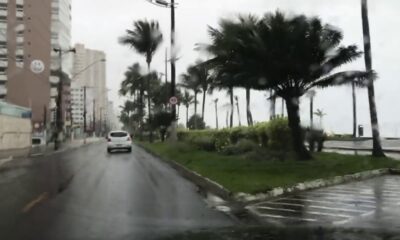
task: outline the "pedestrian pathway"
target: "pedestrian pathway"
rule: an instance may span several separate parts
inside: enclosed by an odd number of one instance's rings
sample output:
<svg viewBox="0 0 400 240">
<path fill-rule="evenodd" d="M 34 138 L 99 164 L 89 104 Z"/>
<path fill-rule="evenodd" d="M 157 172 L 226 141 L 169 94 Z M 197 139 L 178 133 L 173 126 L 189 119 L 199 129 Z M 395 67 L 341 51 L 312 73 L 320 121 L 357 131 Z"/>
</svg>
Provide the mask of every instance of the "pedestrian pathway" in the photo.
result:
<svg viewBox="0 0 400 240">
<path fill-rule="evenodd" d="M 329 225 L 344 225 L 352 223 L 352 226 L 363 226 L 363 222 L 380 221 L 384 220 L 376 218 L 376 213 L 384 211 L 390 211 L 393 218 L 393 214 L 400 220 L 400 176 L 384 176 L 361 182 L 357 182 L 309 191 L 268 201 L 257 203 L 247 207 L 250 211 L 264 221 L 270 223 L 284 224 Z"/>
</svg>

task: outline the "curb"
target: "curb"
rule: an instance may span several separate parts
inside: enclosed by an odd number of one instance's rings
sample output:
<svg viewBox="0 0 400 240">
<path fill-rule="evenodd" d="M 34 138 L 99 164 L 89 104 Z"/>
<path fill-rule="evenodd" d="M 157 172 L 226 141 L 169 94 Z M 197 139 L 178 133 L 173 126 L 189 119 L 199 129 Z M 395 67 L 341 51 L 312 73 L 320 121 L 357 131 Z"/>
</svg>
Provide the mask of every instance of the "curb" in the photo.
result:
<svg viewBox="0 0 400 240">
<path fill-rule="evenodd" d="M 308 181 L 291 186 L 286 188 L 280 187 L 275 188 L 265 193 L 261 193 L 254 195 L 243 193 L 237 193 L 234 197 L 236 200 L 247 204 L 266 200 L 287 194 L 291 194 L 304 191 L 325 187 L 341 184 L 357 181 L 368 179 L 388 174 L 389 174 L 394 170 L 386 169 L 377 169 L 373 170 L 367 171 L 351 174 L 324 179 L 317 179 L 312 181 Z M 400 174 L 400 170 L 398 170 L 399 175 Z"/>
<path fill-rule="evenodd" d="M 353 151 L 372 151 L 372 149 L 370 148 L 360 148 L 344 147 L 324 147 L 324 149 L 336 150 Z M 400 150 L 394 149 L 383 149 L 384 152 L 389 153 L 400 153 Z"/>
<path fill-rule="evenodd" d="M 173 168 L 178 171 L 178 173 L 195 184 L 201 188 L 205 189 L 211 193 L 218 196 L 225 200 L 231 201 L 235 199 L 232 198 L 232 193 L 221 185 L 195 172 L 190 170 L 184 166 L 176 162 L 161 156 L 148 149 L 139 143 L 134 144 L 139 147 L 149 154 L 159 159 L 168 164 Z"/>
</svg>

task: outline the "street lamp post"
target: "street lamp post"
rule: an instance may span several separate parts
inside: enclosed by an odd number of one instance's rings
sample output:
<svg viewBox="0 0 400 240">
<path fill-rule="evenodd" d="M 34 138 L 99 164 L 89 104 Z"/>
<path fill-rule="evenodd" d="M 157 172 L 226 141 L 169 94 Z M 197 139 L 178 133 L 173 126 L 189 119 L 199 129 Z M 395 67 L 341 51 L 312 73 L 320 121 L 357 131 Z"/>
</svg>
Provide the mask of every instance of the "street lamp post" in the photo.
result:
<svg viewBox="0 0 400 240">
<path fill-rule="evenodd" d="M 63 129 L 62 110 L 62 104 L 63 96 L 62 98 L 63 92 L 63 79 L 62 62 L 62 58 L 64 53 L 68 53 L 71 52 L 76 53 L 76 50 L 73 48 L 65 50 L 64 50 L 60 48 L 54 48 L 53 50 L 59 54 L 60 67 L 59 68 L 59 80 L 57 88 L 58 90 L 58 94 L 56 102 L 56 125 L 54 135 L 54 149 L 58 151 L 60 144 L 60 134 Z"/>
<path fill-rule="evenodd" d="M 158 6 L 166 7 L 171 9 L 171 93 L 170 91 L 171 97 L 175 97 L 176 93 L 176 70 L 175 63 L 176 59 L 175 44 L 175 7 L 176 5 L 175 0 L 171 0 L 169 4 L 166 0 L 146 0 Z M 170 137 L 172 141 L 176 141 L 177 138 L 176 133 L 176 123 L 177 119 L 176 112 L 176 105 L 171 105 L 172 110 L 171 112 L 173 121 L 171 125 L 171 137 Z"/>
</svg>

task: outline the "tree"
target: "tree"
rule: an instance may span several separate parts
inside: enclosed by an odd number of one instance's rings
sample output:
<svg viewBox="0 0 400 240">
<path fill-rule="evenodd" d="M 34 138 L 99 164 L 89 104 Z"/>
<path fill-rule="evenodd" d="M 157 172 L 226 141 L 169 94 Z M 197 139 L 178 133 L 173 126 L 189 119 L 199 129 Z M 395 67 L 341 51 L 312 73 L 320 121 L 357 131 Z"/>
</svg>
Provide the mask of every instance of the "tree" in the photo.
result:
<svg viewBox="0 0 400 240">
<path fill-rule="evenodd" d="M 194 95 L 195 115 L 197 115 L 197 103 L 198 105 L 197 97 L 200 92 L 201 94 L 201 83 L 198 79 L 198 71 L 195 66 L 189 66 L 186 73 L 181 75 L 181 86 L 189 90 L 193 91 Z M 194 124 L 196 125 L 197 118 L 193 119 L 195 120 Z"/>
<path fill-rule="evenodd" d="M 152 123 L 152 127 L 159 130 L 161 141 L 164 142 L 165 140 L 168 127 L 170 126 L 173 120 L 171 113 L 165 111 L 161 111 L 154 114 L 154 120 Z"/>
<path fill-rule="evenodd" d="M 218 103 L 219 99 L 217 98 L 213 100 L 215 107 L 216 124 L 216 128 L 218 131 L 219 127 L 218 114 Z"/>
<path fill-rule="evenodd" d="M 144 96 L 146 89 L 145 78 L 142 74 L 142 70 L 139 64 L 137 62 L 131 66 L 127 70 L 124 75 L 125 77 L 121 84 L 119 93 L 123 96 L 130 95 L 130 96 L 137 95 L 137 108 L 131 110 L 137 110 L 138 118 L 139 123 L 138 123 L 140 131 L 139 132 L 139 138 L 142 139 L 142 132 L 144 112 Z"/>
<path fill-rule="evenodd" d="M 159 23 L 156 21 L 152 21 L 148 22 L 147 20 L 141 21 L 142 20 L 134 22 L 133 30 L 126 30 L 126 35 L 120 38 L 120 44 L 127 45 L 134 49 L 137 52 L 145 56 L 148 68 L 148 72 L 150 75 L 150 65 L 152 61 L 153 56 L 157 50 L 163 40 L 163 36 L 159 28 Z M 151 91 L 150 82 L 151 80 L 149 76 L 147 79 L 147 90 L 148 110 L 149 122 L 151 126 L 152 115 L 151 117 Z M 149 141 L 152 142 L 152 130 L 150 130 L 150 136 Z"/>
<path fill-rule="evenodd" d="M 237 96 L 235 96 L 236 105 L 237 109 L 238 119 L 239 126 L 241 126 L 240 112 L 239 103 L 239 97 Z"/>
<path fill-rule="evenodd" d="M 235 78 L 239 82 L 246 79 L 251 82 L 256 89 L 272 90 L 275 96 L 285 99 L 288 116 L 288 123 L 291 130 L 294 150 L 300 160 L 310 159 L 311 155 L 307 150 L 304 144 L 304 138 L 300 124 L 299 107 L 299 99 L 308 91 L 314 88 L 322 88 L 354 83 L 358 86 L 365 86 L 368 79 L 374 76 L 373 72 L 357 71 L 332 72 L 337 68 L 358 58 L 362 54 L 355 45 L 345 46 L 340 46 L 343 36 L 341 32 L 331 25 L 323 25 L 318 18 L 308 18 L 302 14 L 290 18 L 279 12 L 274 14 L 267 14 L 255 24 L 250 24 L 246 34 L 239 34 L 231 29 L 243 28 L 243 20 L 235 21 L 225 20 L 221 21 L 219 29 L 212 29 L 212 51 L 215 56 L 212 60 L 215 66 L 214 71 L 223 73 L 227 72 L 232 76 L 245 75 L 246 77 Z M 221 49 L 218 52 L 215 48 Z"/>
<path fill-rule="evenodd" d="M 380 136 L 377 112 L 375 98 L 375 93 L 373 79 L 370 79 L 367 87 L 368 89 L 368 95 L 370 110 L 371 126 L 372 130 L 373 144 L 373 149 L 372 154 L 377 157 L 381 157 L 385 156 L 382 147 L 380 140 Z M 361 0 L 362 14 L 363 37 L 365 54 L 364 54 L 366 69 L 368 71 L 372 71 L 371 40 L 369 27 L 368 10 L 367 0 Z"/>
<path fill-rule="evenodd" d="M 328 114 L 324 113 L 322 109 L 317 109 L 315 113 L 314 111 L 314 115 L 315 115 L 319 117 L 319 121 L 320 125 L 319 123 L 321 129 L 323 128 L 323 124 L 322 123 L 323 117 L 327 115 Z M 312 131 L 312 128 L 311 129 Z"/>
<path fill-rule="evenodd" d="M 202 119 L 201 116 L 197 115 L 192 115 L 189 120 L 188 122 L 188 126 L 190 130 L 201 130 L 206 128 L 205 123 Z"/>
<path fill-rule="evenodd" d="M 182 103 L 186 108 L 186 128 L 189 128 L 189 106 L 195 102 L 194 97 L 195 96 L 190 95 L 190 93 L 186 90 L 185 90 L 182 97 L 181 101 Z"/>
</svg>

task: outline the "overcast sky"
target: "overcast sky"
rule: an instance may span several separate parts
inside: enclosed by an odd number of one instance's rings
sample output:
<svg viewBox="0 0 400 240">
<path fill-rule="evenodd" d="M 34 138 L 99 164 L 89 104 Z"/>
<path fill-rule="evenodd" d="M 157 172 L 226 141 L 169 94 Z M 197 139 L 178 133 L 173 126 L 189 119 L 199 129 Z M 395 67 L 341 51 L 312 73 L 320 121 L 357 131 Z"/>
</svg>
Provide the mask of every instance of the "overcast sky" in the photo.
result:
<svg viewBox="0 0 400 240">
<path fill-rule="evenodd" d="M 293 14 L 304 14 L 312 16 L 319 16 L 325 23 L 329 23 L 342 29 L 344 36 L 343 44 L 357 44 L 362 50 L 362 36 L 360 0 L 238 0 L 180 0 L 176 13 L 177 30 L 178 54 L 181 58 L 177 63 L 177 76 L 185 71 L 186 67 L 204 56 L 193 50 L 196 43 L 208 42 L 207 25 L 217 26 L 219 18 L 234 17 L 237 13 L 245 14 L 252 13 L 260 16 L 264 13 L 279 10 Z M 132 28 L 133 21 L 141 19 L 154 19 L 159 21 L 164 35 L 164 42 L 159 51 L 154 57 L 152 68 L 158 71 L 164 71 L 164 56 L 165 48 L 169 46 L 170 28 L 170 13 L 168 9 L 157 7 L 144 0 L 73 0 L 72 13 L 73 23 L 72 27 L 73 43 L 83 43 L 89 48 L 103 50 L 107 55 L 107 85 L 111 90 L 110 97 L 118 107 L 123 101 L 117 93 L 123 74 L 128 66 L 136 62 L 145 63 L 144 58 L 126 47 L 118 44 L 118 37 L 124 34 L 125 29 Z M 400 32 L 396 30 L 400 24 L 400 18 L 397 13 L 400 8 L 400 0 L 369 0 L 369 6 L 373 63 L 373 67 L 379 73 L 379 78 L 376 83 L 376 92 L 380 125 L 383 136 L 400 136 L 400 107 L 396 106 L 400 103 L 400 79 L 400 70 L 398 66 L 400 62 Z M 322 109 L 327 114 L 323 120 L 324 127 L 329 131 L 340 133 L 352 133 L 352 106 L 351 91 L 349 87 L 340 87 L 323 90 L 318 90 L 315 100 L 315 109 Z M 206 107 L 206 125 L 215 126 L 215 115 L 211 102 L 212 98 L 219 97 L 221 106 L 219 111 L 220 125 L 224 126 L 227 109 L 222 106 L 229 101 L 225 93 L 221 91 L 218 95 L 208 96 Z M 265 96 L 265 92 L 253 92 L 251 106 L 255 121 L 265 121 L 269 115 L 269 106 Z M 364 125 L 369 136 L 369 111 L 366 90 L 360 88 L 357 92 L 358 115 L 359 123 Z M 245 111 L 244 92 L 237 89 L 236 94 L 240 97 L 241 118 L 243 124 L 246 120 Z M 304 98 L 301 105 L 302 123 L 308 124 L 308 100 Z M 346 66 L 342 69 L 364 70 L 364 62 L 361 58 L 355 62 Z M 186 111 L 181 109 L 182 122 Z M 276 105 L 279 113 L 281 108 L 280 103 Z M 237 115 L 235 115 L 235 124 L 237 124 Z M 190 114 L 194 113 L 191 108 Z"/>
</svg>

